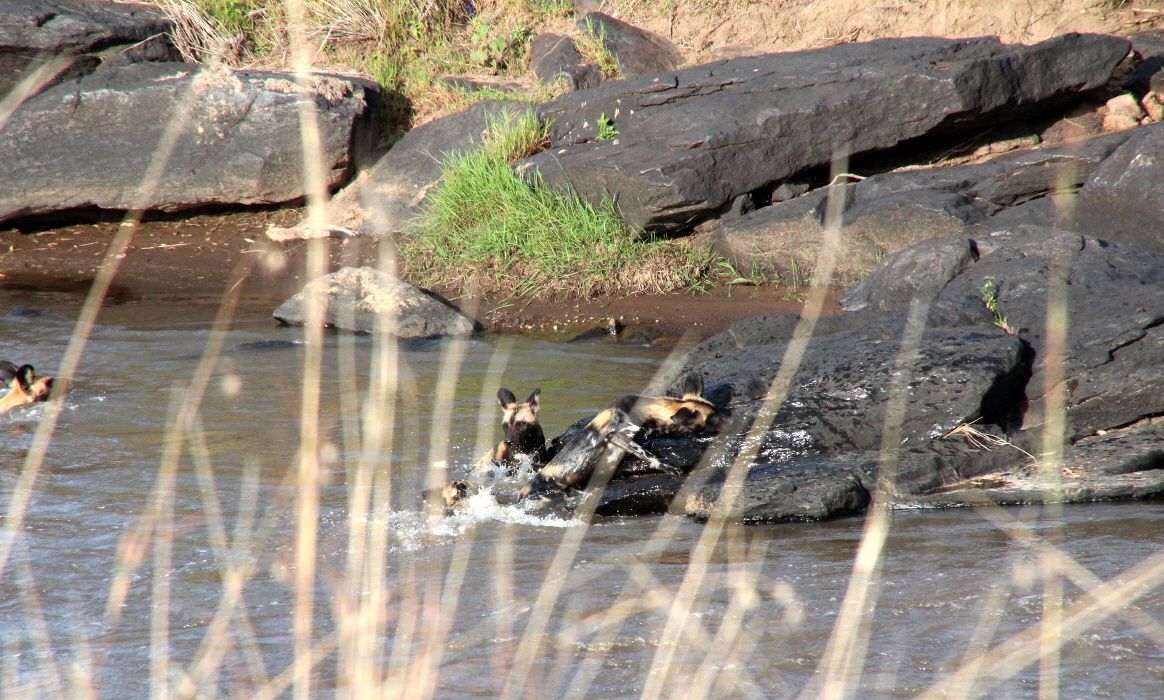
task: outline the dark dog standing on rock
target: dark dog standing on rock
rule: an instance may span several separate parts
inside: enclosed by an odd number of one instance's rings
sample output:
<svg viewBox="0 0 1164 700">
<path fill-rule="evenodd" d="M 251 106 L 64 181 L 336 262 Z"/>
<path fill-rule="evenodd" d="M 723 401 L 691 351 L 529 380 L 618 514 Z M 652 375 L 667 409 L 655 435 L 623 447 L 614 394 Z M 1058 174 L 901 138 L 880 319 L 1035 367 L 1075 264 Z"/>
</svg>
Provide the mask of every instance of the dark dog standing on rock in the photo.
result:
<svg viewBox="0 0 1164 700">
<path fill-rule="evenodd" d="M 552 458 L 519 493 L 520 500 L 534 496 L 548 496 L 578 488 L 585 488 L 596 468 L 604 458 L 619 459 L 628 451 L 666 471 L 675 471 L 655 459 L 633 441 L 641 433 L 671 435 L 717 431 L 721 422 L 721 414 L 703 395 L 703 378 L 695 374 L 685 377 L 682 397 L 647 397 L 632 395 L 620 397 L 568 440 Z"/>
<path fill-rule="evenodd" d="M 504 467 L 507 475 L 513 475 L 522 457 L 528 457 L 535 468 L 545 464 L 547 457 L 546 441 L 538 419 L 540 389 L 535 389 L 524 402 L 518 402 L 513 392 L 502 386 L 496 395 L 503 410 L 502 424 L 504 439 L 477 463 L 476 471 L 481 472 L 495 464 Z"/>
<path fill-rule="evenodd" d="M 26 364 L 18 367 L 10 361 L 0 360 L 0 383 L 8 389 L 4 396 L 0 398 L 0 415 L 22 405 L 35 402 L 47 401 L 51 393 L 53 381 L 52 377 L 43 376 L 37 377 L 33 366 Z"/>
</svg>

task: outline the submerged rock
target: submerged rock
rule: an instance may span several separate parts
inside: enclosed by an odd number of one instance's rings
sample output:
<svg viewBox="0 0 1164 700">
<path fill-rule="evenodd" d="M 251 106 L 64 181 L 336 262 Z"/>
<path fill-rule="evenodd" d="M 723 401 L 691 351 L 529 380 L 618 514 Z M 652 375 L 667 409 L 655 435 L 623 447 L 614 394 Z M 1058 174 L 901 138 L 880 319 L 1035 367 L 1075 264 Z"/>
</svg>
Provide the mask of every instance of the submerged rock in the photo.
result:
<svg viewBox="0 0 1164 700">
<path fill-rule="evenodd" d="M 371 268 L 345 268 L 313 280 L 276 310 L 272 316 L 286 325 L 302 325 L 307 322 L 308 304 L 313 295 L 318 295 L 326 304 L 323 322 L 326 327 L 361 333 L 383 332 L 400 339 L 421 339 L 445 336 L 464 337 L 472 334 L 476 329 L 475 323 L 442 297 L 399 280 L 387 274 Z"/>
<path fill-rule="evenodd" d="M 235 204 L 276 204 L 305 196 L 299 102 L 310 99 L 316 107 L 321 139 L 319 162 L 329 189 L 346 182 L 362 153 L 369 147 L 370 128 L 379 89 L 365 82 L 316 75 L 309 86 L 300 89 L 290 74 L 229 70 L 174 63 L 141 63 L 100 72 L 53 88 L 22 104 L 0 130 L 0 151 L 18 167 L 0 172 L 0 221 L 87 207 L 173 211 L 208 205 Z M 154 159 L 165 157 L 156 182 L 149 180 Z M 164 140 L 171 122 L 178 126 L 171 149 Z"/>
</svg>

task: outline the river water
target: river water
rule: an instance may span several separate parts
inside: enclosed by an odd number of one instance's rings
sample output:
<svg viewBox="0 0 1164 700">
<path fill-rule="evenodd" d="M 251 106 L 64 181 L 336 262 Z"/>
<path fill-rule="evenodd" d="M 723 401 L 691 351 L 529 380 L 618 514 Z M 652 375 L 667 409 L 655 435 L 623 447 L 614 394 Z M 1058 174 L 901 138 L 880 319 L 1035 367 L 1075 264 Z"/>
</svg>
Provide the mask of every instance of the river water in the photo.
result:
<svg viewBox="0 0 1164 700">
<path fill-rule="evenodd" d="M 970 683 L 958 682 L 946 697 L 1150 699 L 1164 696 L 1164 594 L 1150 589 L 1131 611 L 1106 608 L 1077 628 L 1069 625 L 1088 588 L 1126 574 L 1164 548 L 1164 510 L 1155 502 L 993 510 L 901 510 L 888 512 L 889 531 L 869 581 L 852 577 L 867 518 L 716 530 L 675 515 L 579 522 L 525 513 L 478 496 L 467 513 L 449 518 L 426 512 L 420 495 L 435 461 L 457 476 L 499 433 L 498 384 L 521 396 L 542 388 L 542 423 L 550 437 L 624 393 L 643 390 L 668 355 L 667 349 L 504 337 L 402 346 L 394 363 L 374 339 L 328 336 L 322 354 L 318 491 L 298 480 L 304 364 L 311 357 L 300 330 L 276 327 L 262 311 L 242 312 L 227 334 L 191 431 L 185 434 L 171 489 L 161 466 L 177 407 L 211 339 L 209 315 L 172 305 L 103 314 L 91 335 L 0 582 L 0 698 L 84 697 L 121 698 L 170 697 L 369 697 L 377 684 L 387 697 L 770 698 L 799 697 L 909 698 L 934 690 L 981 653 L 992 653 Z M 46 317 L 0 317 L 0 357 L 54 371 L 66 350 L 76 311 L 49 295 L 19 301 L 55 311 Z M 0 416 L 0 502 L 5 524 L 44 405 Z M 847 660 L 830 667 L 829 642 L 847 619 L 856 622 Z M 390 399 L 367 401 L 378 378 L 400 377 L 395 411 L 383 416 Z M 310 673 L 293 682 L 296 654 L 306 660 L 307 641 L 315 653 Z M 366 508 L 358 485 L 375 473 L 383 477 Z M 391 434 L 380 447 L 368 447 L 372 424 Z M 318 493 L 318 514 L 307 522 L 297 509 L 311 506 L 310 493 Z M 839 679 L 843 693 L 828 695 L 830 678 Z M 845 597 L 856 600 L 857 615 L 846 615 Z M 296 588 L 304 570 L 314 586 Z"/>
</svg>

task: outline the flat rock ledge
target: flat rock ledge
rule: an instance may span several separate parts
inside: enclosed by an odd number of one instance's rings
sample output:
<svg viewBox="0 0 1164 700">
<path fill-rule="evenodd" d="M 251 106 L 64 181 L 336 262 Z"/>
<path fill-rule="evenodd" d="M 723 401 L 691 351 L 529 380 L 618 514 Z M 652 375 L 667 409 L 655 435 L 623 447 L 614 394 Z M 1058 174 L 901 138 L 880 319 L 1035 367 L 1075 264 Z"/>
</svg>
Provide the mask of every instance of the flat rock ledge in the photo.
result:
<svg viewBox="0 0 1164 700">
<path fill-rule="evenodd" d="M 326 302 L 323 320 L 325 327 L 366 334 L 382 332 L 400 339 L 425 339 L 441 337 L 466 337 L 477 331 L 477 324 L 444 298 L 436 294 L 399 280 L 389 274 L 370 268 L 348 268 L 311 280 L 304 288 L 277 308 L 273 314 L 275 319 L 286 325 L 305 325 L 308 315 L 308 305 L 314 296 Z"/>
<path fill-rule="evenodd" d="M 650 232 L 668 232 L 713 217 L 739 197 L 774 186 L 803 171 L 829 163 L 837 154 L 854 155 L 886 149 L 917 137 L 947 135 L 1029 117 L 1064 104 L 1107 84 L 1131 47 L 1128 41 L 1112 36 L 1065 34 L 1034 45 L 1003 45 L 994 37 L 962 39 L 902 38 L 839 45 L 822 49 L 742 58 L 607 83 L 593 89 L 573 92 L 538 107 L 538 114 L 549 123 L 552 147 L 517 164 L 518 174 L 578 194 L 596 204 L 615 200 L 626 222 Z M 603 123 L 618 131 L 616 138 L 602 138 Z"/>
</svg>

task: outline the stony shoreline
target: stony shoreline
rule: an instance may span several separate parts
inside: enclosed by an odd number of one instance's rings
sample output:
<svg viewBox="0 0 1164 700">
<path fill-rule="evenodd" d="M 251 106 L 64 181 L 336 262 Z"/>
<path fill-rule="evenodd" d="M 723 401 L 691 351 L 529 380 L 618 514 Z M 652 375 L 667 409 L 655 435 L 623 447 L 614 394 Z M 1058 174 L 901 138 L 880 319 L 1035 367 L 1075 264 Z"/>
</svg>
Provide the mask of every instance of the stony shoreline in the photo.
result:
<svg viewBox="0 0 1164 700">
<path fill-rule="evenodd" d="M 122 262 L 106 306 L 140 306 L 142 318 L 162 307 L 182 306 L 195 318 L 211 319 L 223 292 L 231 286 L 231 273 L 239 264 L 252 266 L 250 274 L 242 284 L 241 302 L 252 316 L 265 316 L 302 287 L 306 242 L 278 246 L 265 241 L 265 233 L 269 226 L 289 225 L 303 218 L 300 207 L 271 210 L 197 215 L 185 218 L 142 222 Z M 731 323 L 755 314 L 799 312 L 807 290 L 737 285 L 713 288 L 704 294 L 681 290 L 669 294 L 559 301 L 519 299 L 485 299 L 464 303 L 491 333 L 517 333 L 566 340 L 616 319 L 625 330 L 654 329 L 658 343 L 684 339 L 695 343 L 723 330 Z M 0 230 L 0 292 L 13 299 L 45 292 L 62 292 L 78 305 L 87 291 L 118 225 L 112 221 L 40 229 L 30 233 L 15 229 Z M 331 270 L 351 261 L 374 265 L 378 252 L 376 243 L 356 238 L 347 243 L 331 239 L 326 242 Z M 830 295 L 826 313 L 838 313 L 837 292 Z M 282 264 L 274 267 L 263 261 L 269 253 Z"/>
</svg>

